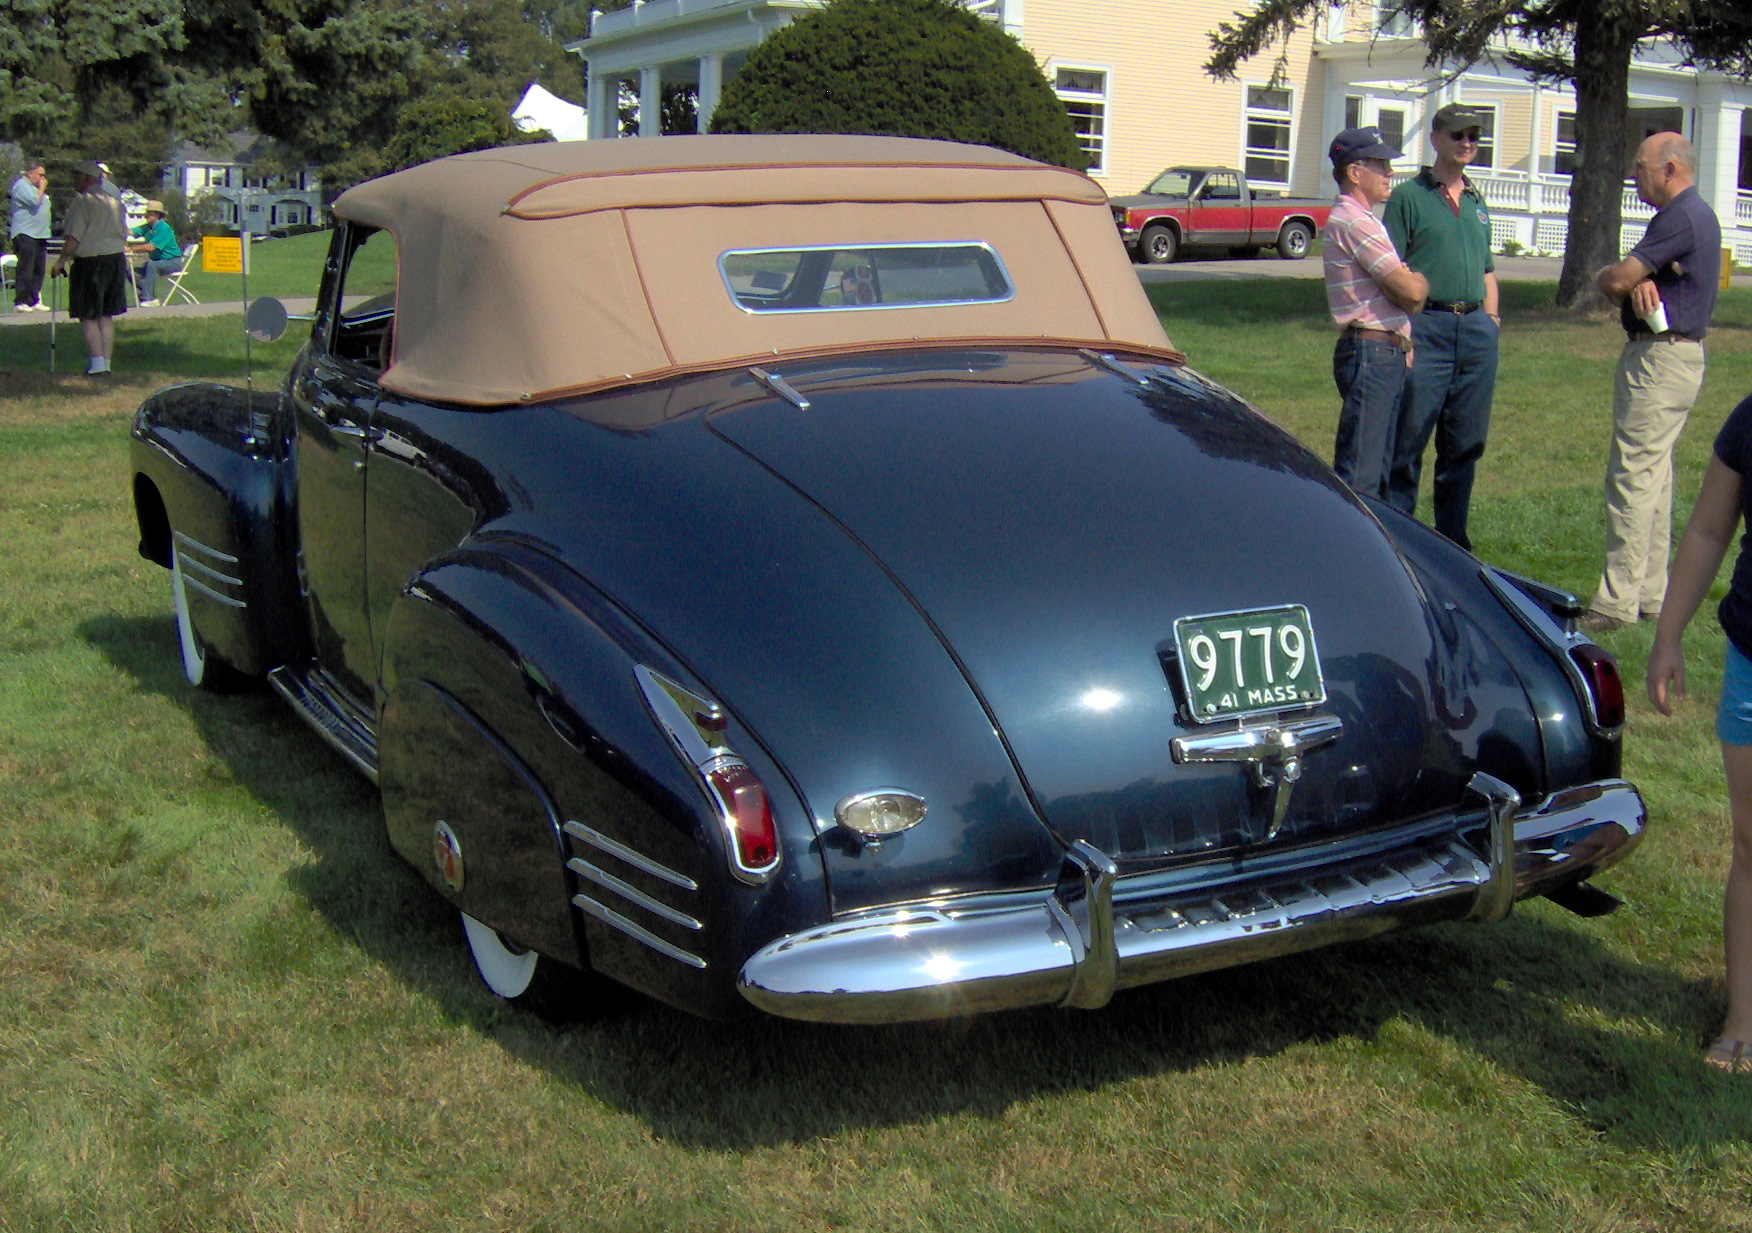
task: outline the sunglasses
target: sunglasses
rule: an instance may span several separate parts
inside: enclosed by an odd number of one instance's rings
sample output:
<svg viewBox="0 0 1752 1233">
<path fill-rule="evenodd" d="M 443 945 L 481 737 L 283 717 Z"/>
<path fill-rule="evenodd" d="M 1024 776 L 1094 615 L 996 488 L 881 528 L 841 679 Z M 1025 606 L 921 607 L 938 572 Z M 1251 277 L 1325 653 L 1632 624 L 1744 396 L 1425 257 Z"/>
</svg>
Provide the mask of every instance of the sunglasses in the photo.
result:
<svg viewBox="0 0 1752 1233">
<path fill-rule="evenodd" d="M 1469 129 L 1462 131 L 1449 131 L 1448 135 L 1454 142 L 1467 142 L 1475 144 L 1481 140 L 1481 129 Z"/>
</svg>

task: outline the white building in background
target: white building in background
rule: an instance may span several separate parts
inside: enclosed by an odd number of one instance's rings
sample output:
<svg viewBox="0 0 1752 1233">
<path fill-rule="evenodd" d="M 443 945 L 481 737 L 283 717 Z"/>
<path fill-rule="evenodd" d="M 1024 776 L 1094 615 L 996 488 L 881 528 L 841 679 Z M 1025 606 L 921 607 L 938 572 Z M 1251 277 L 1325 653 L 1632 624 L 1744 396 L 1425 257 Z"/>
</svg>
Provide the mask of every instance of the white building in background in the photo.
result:
<svg viewBox="0 0 1752 1233">
<path fill-rule="evenodd" d="M 265 177 L 251 169 L 262 137 L 250 132 L 229 133 L 223 147 L 214 151 L 185 141 L 176 145 L 163 177 L 164 187 L 181 191 L 191 207 L 201 197 L 216 196 L 222 204 L 220 221 L 226 226 L 262 234 L 285 227 L 323 222 L 321 188 L 315 169 L 308 166 L 289 178 Z"/>
<path fill-rule="evenodd" d="M 1325 150 L 1331 135 L 1350 124 L 1377 124 L 1408 153 L 1399 170 L 1410 174 L 1431 157 L 1427 121 L 1447 101 L 1465 101 L 1491 116 L 1475 179 L 1491 204 L 1497 243 L 1530 252 L 1561 253 L 1567 233 L 1569 170 L 1575 151 L 1573 90 L 1534 84 L 1518 69 L 1486 63 L 1450 82 L 1425 67 L 1422 40 L 1379 14 L 1377 0 L 1350 0 L 1289 40 L 1280 75 L 1275 51 L 1257 57 L 1234 82 L 1215 82 L 1203 73 L 1210 31 L 1232 16 L 1243 0 L 966 0 L 968 7 L 1001 24 L 1034 54 L 1079 129 L 1094 177 L 1113 194 L 1137 192 L 1160 168 L 1180 162 L 1242 166 L 1256 185 L 1300 194 L 1323 195 L 1332 190 Z M 664 86 L 682 85 L 697 94 L 699 129 L 704 130 L 723 87 L 762 38 L 825 0 L 637 0 L 631 9 L 593 15 L 589 36 L 569 47 L 588 63 L 590 137 L 616 137 L 621 90 L 638 97 L 639 135 L 658 135 Z M 1700 152 L 1699 191 L 1713 204 L 1738 263 L 1752 264 L 1752 121 L 1752 84 L 1685 67 L 1666 45 L 1648 44 L 1633 66 L 1626 157 L 1645 133 L 1673 128 L 1689 136 Z M 1623 247 L 1632 245 L 1651 213 L 1626 185 Z"/>
</svg>

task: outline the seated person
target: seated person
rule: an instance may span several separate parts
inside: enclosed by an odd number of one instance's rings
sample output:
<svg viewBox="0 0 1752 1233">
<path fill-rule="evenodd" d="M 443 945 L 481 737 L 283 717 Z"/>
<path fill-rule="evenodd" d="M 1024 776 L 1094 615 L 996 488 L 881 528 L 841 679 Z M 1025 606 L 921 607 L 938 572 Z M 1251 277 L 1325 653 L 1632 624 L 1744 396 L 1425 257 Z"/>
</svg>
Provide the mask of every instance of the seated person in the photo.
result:
<svg viewBox="0 0 1752 1233">
<path fill-rule="evenodd" d="M 183 255 L 173 230 L 165 220 L 165 211 L 161 202 L 152 199 L 146 203 L 146 222 L 132 229 L 132 234 L 141 241 L 134 251 L 144 251 L 146 259 L 139 269 L 137 277 L 140 305 L 146 307 L 157 305 L 156 286 L 159 277 L 176 273 L 183 268 Z"/>
</svg>

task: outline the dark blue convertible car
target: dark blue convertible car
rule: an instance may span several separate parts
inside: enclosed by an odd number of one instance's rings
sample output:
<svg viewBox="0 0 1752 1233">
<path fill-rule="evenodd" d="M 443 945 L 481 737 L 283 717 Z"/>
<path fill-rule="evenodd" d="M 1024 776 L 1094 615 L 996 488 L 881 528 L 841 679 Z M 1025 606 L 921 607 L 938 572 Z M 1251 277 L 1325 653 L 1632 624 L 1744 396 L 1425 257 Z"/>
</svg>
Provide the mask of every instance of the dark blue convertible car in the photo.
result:
<svg viewBox="0 0 1752 1233">
<path fill-rule="evenodd" d="M 458 912 L 483 977 L 500 996 L 526 999 L 592 971 L 703 1015 L 754 1008 L 804 1019 L 878 1023 L 1041 1004 L 1099 1008 L 1117 989 L 1430 921 L 1499 919 L 1536 894 L 1591 912 L 1611 898 L 1585 883 L 1641 839 L 1645 809 L 1619 773 L 1623 700 L 1613 660 L 1573 629 L 1573 598 L 1482 565 L 1415 522 L 1355 497 L 1316 456 L 1173 350 L 1131 272 L 1100 188 L 1084 177 L 983 148 L 888 138 L 697 137 L 527 146 L 441 159 L 343 194 L 311 337 L 277 395 L 189 384 L 150 397 L 134 425 L 133 480 L 143 554 L 169 570 L 183 665 L 198 686 L 263 679 L 380 790 L 391 844 Z"/>
</svg>

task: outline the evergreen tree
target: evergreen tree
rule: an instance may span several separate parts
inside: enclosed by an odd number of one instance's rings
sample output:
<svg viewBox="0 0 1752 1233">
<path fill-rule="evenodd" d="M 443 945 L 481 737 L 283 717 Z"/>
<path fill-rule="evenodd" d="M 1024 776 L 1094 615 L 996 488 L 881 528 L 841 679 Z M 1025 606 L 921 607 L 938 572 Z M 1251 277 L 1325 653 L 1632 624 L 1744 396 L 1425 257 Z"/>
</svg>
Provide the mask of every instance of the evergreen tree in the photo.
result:
<svg viewBox="0 0 1752 1233">
<path fill-rule="evenodd" d="M 1081 170 L 1088 163 L 1068 116 L 1030 54 L 1009 34 L 950 0 L 833 0 L 819 11 L 802 16 L 765 39 L 750 53 L 744 69 L 725 86 L 711 123 L 712 132 L 861 133 L 936 138 L 996 146 L 1035 159 Z"/>
</svg>

